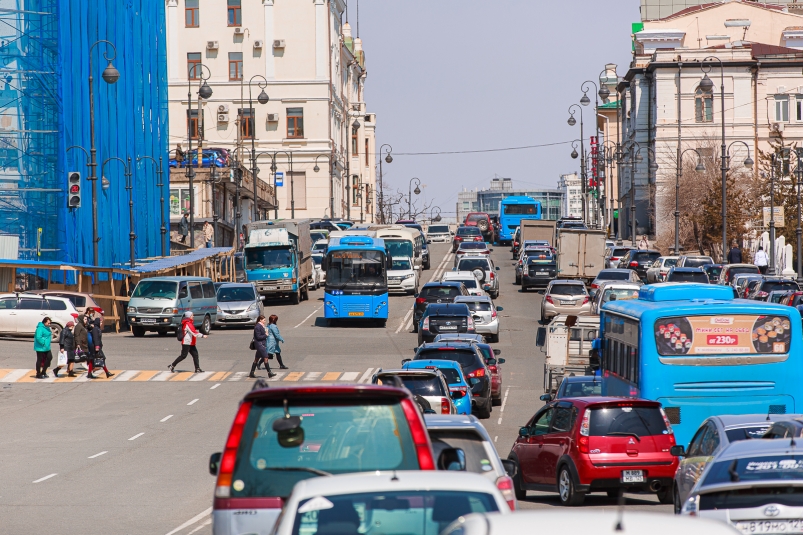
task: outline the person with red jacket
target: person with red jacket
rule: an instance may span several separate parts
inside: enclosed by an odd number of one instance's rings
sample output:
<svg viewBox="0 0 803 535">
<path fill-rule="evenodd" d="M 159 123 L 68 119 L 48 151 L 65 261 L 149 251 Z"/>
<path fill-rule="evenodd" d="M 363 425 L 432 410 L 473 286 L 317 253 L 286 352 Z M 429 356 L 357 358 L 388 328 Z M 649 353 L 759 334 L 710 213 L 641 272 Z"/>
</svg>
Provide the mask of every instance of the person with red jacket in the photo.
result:
<svg viewBox="0 0 803 535">
<path fill-rule="evenodd" d="M 202 373 L 203 371 L 199 365 L 199 354 L 196 347 L 196 339 L 200 336 L 206 339 L 207 335 L 203 335 L 194 327 L 193 320 L 193 313 L 190 311 L 184 313 L 180 330 L 183 335 L 181 339 L 182 345 L 182 349 L 180 354 L 174 362 L 167 367 L 171 372 L 175 372 L 175 367 L 186 358 L 189 353 L 192 356 L 195 368 L 195 373 Z"/>
</svg>

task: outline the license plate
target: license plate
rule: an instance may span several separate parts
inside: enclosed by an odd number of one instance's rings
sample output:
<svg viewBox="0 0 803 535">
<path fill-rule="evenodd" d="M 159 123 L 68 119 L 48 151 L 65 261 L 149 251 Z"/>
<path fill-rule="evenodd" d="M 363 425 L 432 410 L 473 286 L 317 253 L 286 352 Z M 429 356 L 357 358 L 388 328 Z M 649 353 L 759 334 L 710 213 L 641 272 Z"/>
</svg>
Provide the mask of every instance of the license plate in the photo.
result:
<svg viewBox="0 0 803 535">
<path fill-rule="evenodd" d="M 156 323 L 156 319 L 154 318 L 143 318 L 141 321 L 141 323 L 146 324 L 154 324 Z"/>
<path fill-rule="evenodd" d="M 803 520 L 799 519 L 791 519 L 789 520 L 767 520 L 745 521 L 735 522 L 736 527 L 744 533 L 803 533 Z"/>
<path fill-rule="evenodd" d="M 573 306 L 575 303 L 575 301 L 565 301 L 561 300 L 560 303 L 565 306 Z"/>
<path fill-rule="evenodd" d="M 644 481 L 643 470 L 623 470 L 621 480 L 624 483 L 640 483 Z"/>
<path fill-rule="evenodd" d="M 364 316 L 365 313 L 363 312 L 349 312 L 348 315 L 351 316 Z"/>
<path fill-rule="evenodd" d="M 442 331 L 455 331 L 457 330 L 457 326 L 439 326 L 439 330 Z"/>
</svg>

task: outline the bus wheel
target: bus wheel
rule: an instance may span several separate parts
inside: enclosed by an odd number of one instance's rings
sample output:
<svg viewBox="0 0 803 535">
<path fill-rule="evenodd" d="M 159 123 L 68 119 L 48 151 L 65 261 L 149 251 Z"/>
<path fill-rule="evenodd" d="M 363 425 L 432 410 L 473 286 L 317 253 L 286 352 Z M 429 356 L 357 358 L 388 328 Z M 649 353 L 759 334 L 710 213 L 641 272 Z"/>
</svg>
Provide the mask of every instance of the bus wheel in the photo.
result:
<svg viewBox="0 0 803 535">
<path fill-rule="evenodd" d="M 290 303 L 294 305 L 298 305 L 300 301 L 300 290 L 295 292 L 290 295 Z"/>
</svg>

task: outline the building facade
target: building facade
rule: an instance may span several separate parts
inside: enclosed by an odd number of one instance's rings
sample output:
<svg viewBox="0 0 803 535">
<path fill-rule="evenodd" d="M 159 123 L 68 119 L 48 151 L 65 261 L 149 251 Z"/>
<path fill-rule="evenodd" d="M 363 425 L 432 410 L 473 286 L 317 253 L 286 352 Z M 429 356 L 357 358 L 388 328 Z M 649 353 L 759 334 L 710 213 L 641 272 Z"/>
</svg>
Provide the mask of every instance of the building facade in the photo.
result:
<svg viewBox="0 0 803 535">
<path fill-rule="evenodd" d="M 640 7 L 641 19 L 644 21 L 661 19 L 669 17 L 681 11 L 706 5 L 711 5 L 717 3 L 710 0 L 641 0 Z M 797 0 L 774 0 L 768 4 L 782 6 L 790 11 L 799 11 L 803 10 L 803 5 Z"/>
<path fill-rule="evenodd" d="M 563 208 L 561 214 L 562 217 L 583 217 L 583 196 L 582 183 L 577 173 L 561 174 L 558 183 L 558 189 L 562 191 L 564 199 Z"/>
<path fill-rule="evenodd" d="M 308 2 L 229 0 L 167 0 L 167 56 L 170 98 L 171 150 L 180 142 L 185 150 L 191 138 L 193 147 L 228 149 L 237 166 L 256 167 L 258 179 L 274 189 L 278 210 L 270 216 L 304 218 L 341 217 L 372 222 L 376 205 L 374 160 L 376 115 L 368 112 L 365 101 L 365 56 L 360 38 L 352 35 L 350 26 L 342 21 L 345 8 L 344 0 L 312 0 Z M 252 220 L 251 200 L 241 200 L 243 225 Z M 208 98 L 198 98 L 199 88 L 205 79 L 213 94 Z M 226 199 L 218 204 L 237 203 L 236 199 Z"/>
</svg>

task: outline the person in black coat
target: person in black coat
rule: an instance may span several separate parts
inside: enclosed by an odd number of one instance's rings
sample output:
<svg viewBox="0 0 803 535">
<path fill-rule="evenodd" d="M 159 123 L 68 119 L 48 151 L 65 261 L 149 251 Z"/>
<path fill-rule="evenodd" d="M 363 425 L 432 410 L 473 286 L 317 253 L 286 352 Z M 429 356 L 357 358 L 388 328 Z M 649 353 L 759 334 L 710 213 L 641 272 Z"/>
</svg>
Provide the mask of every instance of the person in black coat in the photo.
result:
<svg viewBox="0 0 803 535">
<path fill-rule="evenodd" d="M 254 330 L 253 338 L 256 351 L 254 361 L 253 361 L 249 377 L 256 378 L 255 373 L 257 366 L 260 362 L 264 362 L 265 367 L 268 373 L 268 378 L 276 376 L 276 374 L 271 372 L 269 364 L 269 357 L 266 346 L 268 336 L 266 326 L 266 319 L 264 315 L 260 315 L 257 320 Z"/>
<path fill-rule="evenodd" d="M 94 366 L 94 359 L 98 358 L 102 359 L 102 368 L 106 374 L 107 379 L 115 375 L 109 371 L 106 365 L 106 357 L 102 350 L 103 345 L 102 340 L 101 319 L 97 316 L 93 321 L 91 329 L 92 342 L 94 354 L 94 358 L 88 360 L 88 367 L 87 378 L 92 379 L 96 378 L 92 374 Z"/>
<path fill-rule="evenodd" d="M 736 242 L 733 242 L 733 246 L 727 255 L 727 260 L 728 264 L 738 264 L 742 263 L 742 253 L 738 246 Z"/>
<path fill-rule="evenodd" d="M 60 335 L 59 344 L 60 351 L 64 351 L 67 355 L 67 369 L 69 377 L 76 377 L 73 371 L 73 365 L 75 361 L 75 351 L 76 345 L 73 330 L 74 324 L 72 321 L 67 323 Z M 53 369 L 53 374 L 57 377 L 62 366 L 58 366 Z"/>
</svg>

